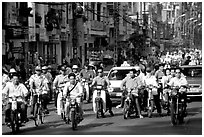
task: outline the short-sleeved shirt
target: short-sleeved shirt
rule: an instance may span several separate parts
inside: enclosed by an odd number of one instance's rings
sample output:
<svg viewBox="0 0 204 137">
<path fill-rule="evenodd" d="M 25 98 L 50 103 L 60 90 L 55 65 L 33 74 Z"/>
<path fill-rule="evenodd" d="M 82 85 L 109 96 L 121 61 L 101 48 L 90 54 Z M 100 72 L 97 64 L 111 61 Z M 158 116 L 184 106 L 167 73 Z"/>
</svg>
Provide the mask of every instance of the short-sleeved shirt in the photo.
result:
<svg viewBox="0 0 204 137">
<path fill-rule="evenodd" d="M 155 73 L 155 77 L 158 79 L 162 78 L 164 76 L 164 72 L 163 72 L 159 70 L 158 69 Z"/>
<path fill-rule="evenodd" d="M 66 96 L 69 92 L 70 96 L 76 97 L 79 96 L 83 94 L 83 88 L 81 84 L 79 83 L 81 82 L 77 82 L 75 87 L 75 84 L 70 84 L 72 83 L 68 82 L 65 84 L 65 86 L 63 90 L 63 95 Z M 70 91 L 71 90 L 73 91 Z"/>
<path fill-rule="evenodd" d="M 50 84 L 52 81 L 52 76 L 50 72 L 46 72 L 48 73 L 44 74 Z"/>
<path fill-rule="evenodd" d="M 34 89 L 40 90 L 40 93 L 42 91 L 43 92 L 47 92 L 49 89 L 47 83 L 48 85 L 48 81 L 47 78 L 43 75 L 39 75 L 39 76 L 36 74 L 32 75 L 30 78 L 30 83 L 29 84 L 33 90 Z"/>
<path fill-rule="evenodd" d="M 122 82 L 120 86 L 121 90 L 125 84 L 125 86 L 127 89 L 129 89 L 127 88 L 134 89 L 132 92 L 132 94 L 133 94 L 137 95 L 138 93 L 138 88 L 141 84 L 140 78 L 138 77 L 131 78 L 130 76 L 126 76 L 122 81 Z"/>
<path fill-rule="evenodd" d="M 181 77 L 180 79 L 176 77 L 175 77 L 171 79 L 169 83 L 170 86 L 179 86 L 179 87 L 183 85 L 187 85 L 188 83 L 185 77 Z"/>
<path fill-rule="evenodd" d="M 68 75 L 64 75 L 60 74 L 61 75 L 56 76 L 56 78 L 55 78 L 53 83 L 53 87 L 57 87 L 56 88 L 60 86 L 62 84 L 64 84 L 68 82 L 69 80 Z"/>
<path fill-rule="evenodd" d="M 158 85 L 156 79 L 156 77 L 152 75 L 153 76 L 145 76 L 144 82 L 146 86 L 150 86 L 151 85 L 157 87 Z"/>
<path fill-rule="evenodd" d="M 110 83 L 107 77 L 102 77 L 98 76 L 93 79 L 93 84 L 96 85 L 101 85 L 105 88 L 108 88 L 106 87 L 110 85 Z"/>
<path fill-rule="evenodd" d="M 19 85 L 14 85 L 13 82 L 7 82 L 7 83 L 4 89 L 3 90 L 3 94 L 4 94 L 8 97 L 19 96 L 23 97 L 27 96 L 28 92 L 27 88 L 21 83 L 17 84 Z"/>
<path fill-rule="evenodd" d="M 89 70 L 82 69 L 80 73 L 80 76 L 83 78 L 89 80 L 87 79 L 94 78 L 94 72 Z"/>
</svg>

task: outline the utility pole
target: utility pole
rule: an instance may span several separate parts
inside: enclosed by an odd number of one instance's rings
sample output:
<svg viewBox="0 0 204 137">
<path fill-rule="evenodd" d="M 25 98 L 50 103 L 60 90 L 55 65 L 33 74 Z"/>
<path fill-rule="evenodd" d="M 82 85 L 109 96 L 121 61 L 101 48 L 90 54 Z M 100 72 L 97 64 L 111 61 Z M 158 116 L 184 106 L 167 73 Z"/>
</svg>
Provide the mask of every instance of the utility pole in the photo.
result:
<svg viewBox="0 0 204 137">
<path fill-rule="evenodd" d="M 157 42 L 160 48 L 160 34 L 161 28 L 160 30 L 161 24 L 161 6 L 159 2 L 157 4 Z"/>
<path fill-rule="evenodd" d="M 114 2 L 114 34 L 115 38 L 114 53 L 114 64 L 115 66 L 118 59 L 118 55 L 117 51 L 118 47 L 118 42 L 119 28 L 119 2 Z"/>
<path fill-rule="evenodd" d="M 76 17 L 76 3 L 74 2 L 72 2 L 72 8 L 73 18 L 72 25 L 73 29 L 72 27 L 73 34 L 72 32 L 73 37 L 72 35 L 73 50 L 73 59 L 76 59 L 77 57 L 77 32 Z"/>
</svg>

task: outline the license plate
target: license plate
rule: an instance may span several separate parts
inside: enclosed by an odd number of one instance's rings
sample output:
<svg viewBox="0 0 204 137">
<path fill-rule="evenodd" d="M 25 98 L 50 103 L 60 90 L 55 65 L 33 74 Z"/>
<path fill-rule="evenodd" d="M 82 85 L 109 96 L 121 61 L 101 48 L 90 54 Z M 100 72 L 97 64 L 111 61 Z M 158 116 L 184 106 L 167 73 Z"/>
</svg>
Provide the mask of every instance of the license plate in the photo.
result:
<svg viewBox="0 0 204 137">
<path fill-rule="evenodd" d="M 122 96 L 122 93 L 116 93 L 116 96 Z"/>
<path fill-rule="evenodd" d="M 190 88 L 190 91 L 188 92 L 199 92 L 199 89 L 195 88 Z"/>
</svg>

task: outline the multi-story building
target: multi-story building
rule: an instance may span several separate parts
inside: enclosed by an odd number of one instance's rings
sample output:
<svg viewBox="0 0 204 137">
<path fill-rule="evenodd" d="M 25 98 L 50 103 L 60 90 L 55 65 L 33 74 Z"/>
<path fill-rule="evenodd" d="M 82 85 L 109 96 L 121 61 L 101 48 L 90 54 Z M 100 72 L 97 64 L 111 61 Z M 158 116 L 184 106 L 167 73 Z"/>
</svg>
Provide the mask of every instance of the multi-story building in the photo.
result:
<svg viewBox="0 0 204 137">
<path fill-rule="evenodd" d="M 119 46 L 127 43 L 129 35 L 133 33 L 132 26 L 132 21 L 127 14 L 128 8 L 127 3 L 118 2 L 118 9 L 117 14 L 119 17 L 118 34 L 114 33 L 116 27 L 114 23 L 115 15 L 114 2 L 77 2 L 78 3 L 71 2 L 67 3 L 61 2 L 34 2 L 30 3 L 22 2 L 3 3 L 3 49 L 3 55 L 5 59 L 10 58 L 9 56 L 13 56 L 17 59 L 25 60 L 26 64 L 30 64 L 37 65 L 41 60 L 41 64 L 47 64 L 58 65 L 62 64 L 64 58 L 70 63 L 72 58 L 80 58 L 83 65 L 88 58 L 89 51 L 93 49 L 111 49 L 111 46 L 115 44 L 115 36 L 117 35 L 118 45 Z M 78 17 L 76 12 L 78 7 L 83 7 L 83 16 Z M 28 15 L 24 15 L 23 10 L 26 9 Z"/>
</svg>

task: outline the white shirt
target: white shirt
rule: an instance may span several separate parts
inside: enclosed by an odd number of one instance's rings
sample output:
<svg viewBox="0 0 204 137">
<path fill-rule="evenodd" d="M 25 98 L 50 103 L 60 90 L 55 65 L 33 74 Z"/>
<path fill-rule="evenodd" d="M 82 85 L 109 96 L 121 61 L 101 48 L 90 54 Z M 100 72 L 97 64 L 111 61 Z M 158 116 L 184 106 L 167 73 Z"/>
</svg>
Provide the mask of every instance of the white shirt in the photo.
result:
<svg viewBox="0 0 204 137">
<path fill-rule="evenodd" d="M 23 84 L 19 83 L 19 85 L 14 85 L 13 82 L 7 82 L 7 83 L 4 89 L 3 90 L 3 94 L 4 94 L 9 97 L 18 96 L 24 97 L 28 94 L 28 90 L 27 89 Z"/>
<path fill-rule="evenodd" d="M 70 96 L 76 98 L 74 97 L 81 96 L 83 93 L 83 88 L 80 82 L 78 82 L 74 89 L 70 92 Z M 69 82 L 68 81 L 65 85 L 65 86 L 63 90 L 63 95 L 66 96 L 69 91 L 70 90 L 75 86 Z"/>
<path fill-rule="evenodd" d="M 182 85 L 187 85 L 188 83 L 185 77 L 181 77 L 180 79 L 176 77 L 175 77 L 171 79 L 169 83 L 170 86 L 179 86 L 180 87 Z"/>
<path fill-rule="evenodd" d="M 156 81 L 156 77 L 152 75 L 150 76 L 146 75 L 144 79 L 144 82 L 146 86 L 152 85 L 156 87 L 158 87 L 158 85 Z"/>
</svg>

